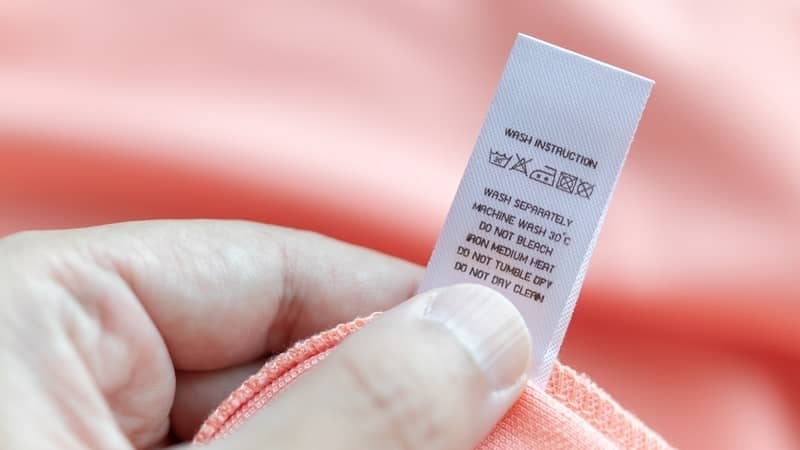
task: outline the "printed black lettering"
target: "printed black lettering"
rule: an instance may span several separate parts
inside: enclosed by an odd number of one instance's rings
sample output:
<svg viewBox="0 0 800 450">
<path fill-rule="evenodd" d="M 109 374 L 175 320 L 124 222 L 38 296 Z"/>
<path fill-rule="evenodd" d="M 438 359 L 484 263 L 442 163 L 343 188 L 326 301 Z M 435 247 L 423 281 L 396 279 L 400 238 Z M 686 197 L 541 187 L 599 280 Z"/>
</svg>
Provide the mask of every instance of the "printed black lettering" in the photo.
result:
<svg viewBox="0 0 800 450">
<path fill-rule="evenodd" d="M 510 225 L 514 224 L 516 220 L 516 216 L 508 214 L 500 210 L 484 204 L 475 202 L 472 207 L 472 209 L 487 216 Z"/>
<path fill-rule="evenodd" d="M 547 228 L 533 222 L 528 221 L 524 219 L 520 219 L 518 222 L 518 227 L 523 230 L 543 237 L 547 235 Z"/>
<path fill-rule="evenodd" d="M 484 194 L 485 196 L 498 201 L 502 203 L 511 204 L 512 197 L 511 196 L 496 190 L 486 187 L 484 190 Z"/>
<path fill-rule="evenodd" d="M 545 244 L 543 244 L 535 240 L 527 238 L 521 235 L 517 237 L 517 245 L 533 250 L 541 254 L 549 256 L 553 256 L 553 249 Z"/>
<path fill-rule="evenodd" d="M 487 265 L 490 264 L 493 259 L 493 258 L 487 255 L 481 253 L 475 250 L 472 254 L 472 260 L 476 261 L 481 264 Z"/>
<path fill-rule="evenodd" d="M 470 267 L 469 274 L 474 277 L 481 280 L 486 280 L 489 274 L 489 272 L 479 269 L 474 268 Z"/>
<path fill-rule="evenodd" d="M 466 242 L 476 244 L 474 245 L 482 247 L 486 248 L 489 248 L 489 244 L 490 244 L 488 240 L 480 236 L 470 233 L 469 233 L 466 238 Z"/>
<path fill-rule="evenodd" d="M 491 250 L 500 255 L 515 261 L 518 261 L 524 263 L 528 262 L 529 256 L 522 252 L 512 248 L 492 242 L 491 246 Z"/>
</svg>

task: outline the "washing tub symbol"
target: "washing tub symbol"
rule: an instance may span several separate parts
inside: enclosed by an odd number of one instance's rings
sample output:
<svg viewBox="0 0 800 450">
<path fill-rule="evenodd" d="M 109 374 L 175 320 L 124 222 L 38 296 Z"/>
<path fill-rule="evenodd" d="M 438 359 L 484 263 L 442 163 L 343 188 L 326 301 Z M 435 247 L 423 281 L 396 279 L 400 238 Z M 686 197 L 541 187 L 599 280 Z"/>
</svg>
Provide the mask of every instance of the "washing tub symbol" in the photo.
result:
<svg viewBox="0 0 800 450">
<path fill-rule="evenodd" d="M 512 157 L 507 155 L 508 154 L 492 151 L 490 148 L 489 160 L 490 164 L 503 168 L 506 168 Z"/>
</svg>

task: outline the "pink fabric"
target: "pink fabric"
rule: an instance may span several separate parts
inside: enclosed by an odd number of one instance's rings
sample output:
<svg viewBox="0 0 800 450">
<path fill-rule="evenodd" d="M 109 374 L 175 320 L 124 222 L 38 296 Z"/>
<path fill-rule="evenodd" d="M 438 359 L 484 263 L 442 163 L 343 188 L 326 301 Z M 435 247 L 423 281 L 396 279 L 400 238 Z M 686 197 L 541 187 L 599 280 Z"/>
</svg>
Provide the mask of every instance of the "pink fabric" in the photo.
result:
<svg viewBox="0 0 800 450">
<path fill-rule="evenodd" d="M 625 410 L 586 377 L 556 362 L 545 393 L 529 384 L 520 398 L 491 433 L 479 446 L 478 450 L 527 450 L 543 448 L 580 449 L 633 449 L 666 450 L 671 448 L 664 440 Z M 205 444 L 233 432 L 261 408 L 268 407 L 270 401 L 290 387 L 291 383 L 322 360 L 343 340 L 367 324 L 373 316 L 363 319 L 359 318 L 298 343 L 266 363 L 259 372 L 248 379 L 215 410 L 201 427 L 194 439 L 195 444 Z"/>
<path fill-rule="evenodd" d="M 238 217 L 309 228 L 424 263 L 448 208 L 516 32 L 524 32 L 657 80 L 614 199 L 561 355 L 562 361 L 588 374 L 631 411 L 681 448 L 800 448 L 800 330 L 799 326 L 800 208 L 800 109 L 800 13 L 797 1 L 662 3 L 588 0 L 487 2 L 298 2 L 118 1 L 80 0 L 67 3 L 41 0 L 0 4 L 0 234 L 28 228 L 72 227 L 120 220 L 159 217 Z"/>
</svg>

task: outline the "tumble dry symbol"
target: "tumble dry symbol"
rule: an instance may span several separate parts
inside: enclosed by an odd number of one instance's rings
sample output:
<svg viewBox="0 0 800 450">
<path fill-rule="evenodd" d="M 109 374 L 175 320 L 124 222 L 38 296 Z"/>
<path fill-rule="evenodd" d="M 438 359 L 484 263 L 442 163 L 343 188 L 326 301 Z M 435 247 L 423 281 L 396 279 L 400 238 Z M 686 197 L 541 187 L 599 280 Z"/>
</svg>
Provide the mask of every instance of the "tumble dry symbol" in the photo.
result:
<svg viewBox="0 0 800 450">
<path fill-rule="evenodd" d="M 546 165 L 541 168 L 529 168 L 528 164 L 533 162 L 533 158 L 525 158 L 515 153 L 516 161 L 508 167 L 513 157 L 507 154 L 490 149 L 489 154 L 489 163 L 500 168 L 524 174 L 531 180 L 557 189 L 563 192 L 576 195 L 590 200 L 596 185 L 564 171 L 559 172 L 556 168 Z"/>
<path fill-rule="evenodd" d="M 560 175 L 556 184 L 556 188 L 569 193 L 573 193 L 578 180 L 577 176 L 561 171 Z"/>
</svg>

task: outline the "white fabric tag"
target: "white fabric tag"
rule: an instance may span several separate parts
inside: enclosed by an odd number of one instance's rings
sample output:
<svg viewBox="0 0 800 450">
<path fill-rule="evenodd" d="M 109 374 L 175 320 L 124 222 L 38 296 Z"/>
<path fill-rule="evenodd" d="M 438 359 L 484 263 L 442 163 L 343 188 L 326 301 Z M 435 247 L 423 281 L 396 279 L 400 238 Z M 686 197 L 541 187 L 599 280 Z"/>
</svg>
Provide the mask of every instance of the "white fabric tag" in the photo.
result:
<svg viewBox="0 0 800 450">
<path fill-rule="evenodd" d="M 650 80 L 521 34 L 516 39 L 494 98 L 428 266 L 420 291 L 462 282 L 480 283 L 498 290 L 511 300 L 521 312 L 531 332 L 534 352 L 531 379 L 541 387 L 545 386 L 573 311 L 611 195 L 653 84 Z"/>
</svg>

